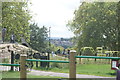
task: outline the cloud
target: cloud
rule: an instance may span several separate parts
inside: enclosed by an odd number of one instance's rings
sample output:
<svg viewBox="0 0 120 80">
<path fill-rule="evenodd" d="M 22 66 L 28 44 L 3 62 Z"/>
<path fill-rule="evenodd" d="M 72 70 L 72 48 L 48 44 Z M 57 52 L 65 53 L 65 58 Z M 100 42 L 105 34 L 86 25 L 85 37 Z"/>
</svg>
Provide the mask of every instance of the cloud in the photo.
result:
<svg viewBox="0 0 120 80">
<path fill-rule="evenodd" d="M 69 37 L 67 36 L 72 37 L 73 35 L 73 33 L 69 31 L 68 30 L 66 26 L 68 20 L 72 19 L 73 18 L 73 14 L 74 10 L 78 8 L 80 4 L 80 1 L 78 0 L 32 0 L 32 4 L 31 8 L 30 8 L 33 13 L 34 17 L 33 18 L 38 25 L 41 26 L 45 25 L 46 27 L 50 27 L 51 25 L 52 29 L 51 27 L 52 31 L 51 36 L 57 37 L 61 36 L 60 37 L 64 36 L 62 37 Z"/>
</svg>

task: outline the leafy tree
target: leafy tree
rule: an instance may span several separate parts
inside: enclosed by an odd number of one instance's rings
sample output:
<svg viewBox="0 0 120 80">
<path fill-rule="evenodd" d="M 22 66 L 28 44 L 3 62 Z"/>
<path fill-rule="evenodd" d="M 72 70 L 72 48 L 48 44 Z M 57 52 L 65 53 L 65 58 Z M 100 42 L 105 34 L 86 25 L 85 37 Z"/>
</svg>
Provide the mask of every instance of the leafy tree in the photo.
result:
<svg viewBox="0 0 120 80">
<path fill-rule="evenodd" d="M 43 26 L 42 28 L 39 28 L 37 24 L 33 23 L 35 24 L 31 24 L 30 27 L 30 46 L 34 49 L 38 51 L 42 51 L 41 52 L 46 50 L 47 46 L 48 46 L 48 42 L 47 39 L 48 35 L 47 32 L 48 32 L 46 27 Z"/>
<path fill-rule="evenodd" d="M 101 46 L 105 46 L 112 50 L 118 50 L 118 28 L 120 28 L 120 26 L 117 26 L 118 22 L 117 20 L 118 20 L 117 12 L 116 12 L 118 8 L 117 7 L 117 3 L 113 2 L 112 3 L 110 2 L 97 2 L 89 3 L 83 2 L 80 6 L 78 10 L 75 10 L 74 15 L 75 13 L 75 16 L 72 21 L 69 21 L 68 24 L 67 24 L 74 33 L 76 35 L 76 39 L 78 44 L 78 48 L 84 47 L 85 46 L 89 47 L 93 47 L 93 48 Z"/>
<path fill-rule="evenodd" d="M 30 38 L 29 31 L 29 21 L 31 18 L 31 17 L 27 8 L 29 7 L 27 7 L 28 3 L 26 2 L 3 2 L 2 5 L 2 27 L 6 27 L 7 29 L 6 40 L 9 40 L 10 39 L 10 35 L 14 32 L 14 33 L 16 37 L 17 41 L 20 41 L 21 35 L 25 35 L 24 36 L 28 43 L 29 41 L 29 36 Z"/>
</svg>

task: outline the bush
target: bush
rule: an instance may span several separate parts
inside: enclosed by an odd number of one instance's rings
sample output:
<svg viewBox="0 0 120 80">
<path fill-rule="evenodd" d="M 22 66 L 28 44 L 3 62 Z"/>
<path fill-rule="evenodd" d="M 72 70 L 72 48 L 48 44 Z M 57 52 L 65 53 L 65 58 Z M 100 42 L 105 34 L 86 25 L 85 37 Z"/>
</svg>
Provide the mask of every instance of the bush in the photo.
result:
<svg viewBox="0 0 120 80">
<path fill-rule="evenodd" d="M 54 67 L 58 68 L 62 68 L 62 66 L 58 63 L 52 63 L 51 66 L 51 68 L 56 68 Z"/>
<path fill-rule="evenodd" d="M 51 66 L 51 68 L 61 68 L 59 69 L 65 68 L 69 68 L 69 64 L 63 63 L 52 63 Z"/>
<path fill-rule="evenodd" d="M 9 59 L 8 58 L 4 58 L 3 60 L 2 58 L 2 63 L 9 63 Z"/>
</svg>

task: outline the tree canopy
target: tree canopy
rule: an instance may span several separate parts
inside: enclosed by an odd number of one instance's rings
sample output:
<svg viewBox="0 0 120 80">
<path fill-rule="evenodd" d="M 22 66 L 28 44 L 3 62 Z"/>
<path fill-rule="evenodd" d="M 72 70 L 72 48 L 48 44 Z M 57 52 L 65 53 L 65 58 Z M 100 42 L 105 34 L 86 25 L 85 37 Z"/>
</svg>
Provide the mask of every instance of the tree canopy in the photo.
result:
<svg viewBox="0 0 120 80">
<path fill-rule="evenodd" d="M 2 27 L 6 27 L 7 29 L 6 40 L 9 40 L 10 39 L 10 35 L 13 33 L 15 34 L 17 41 L 20 41 L 21 35 L 23 36 L 24 34 L 24 37 L 27 41 L 28 42 L 30 41 L 29 30 L 29 22 L 31 18 L 30 13 L 29 15 L 28 4 L 27 2 L 3 2 L 2 5 Z"/>
<path fill-rule="evenodd" d="M 47 37 L 47 32 L 48 32 L 46 27 L 43 26 L 42 28 L 39 28 L 37 24 L 33 23 L 33 25 L 30 21 L 32 17 L 31 18 L 30 12 L 28 8 L 28 4 L 30 3 L 26 2 L 3 2 L 2 5 L 2 28 L 6 27 L 7 30 L 5 39 L 7 40 L 5 41 L 10 41 L 10 37 L 14 32 L 15 38 L 16 36 L 16 41 L 19 42 L 21 41 L 21 38 L 24 38 L 26 42 L 27 41 L 29 43 L 32 48 L 38 51 L 45 51 L 46 48 L 48 44 Z"/>
<path fill-rule="evenodd" d="M 68 24 L 67 24 L 74 33 L 76 36 L 76 40 L 79 40 L 77 41 L 78 47 L 78 48 L 85 47 L 85 46 L 90 47 L 94 47 L 92 48 L 99 47 L 103 47 L 101 46 L 107 47 L 111 50 L 118 50 L 118 32 L 120 31 L 118 31 L 120 27 L 118 24 L 118 19 L 119 21 L 118 15 L 118 11 L 119 7 L 117 6 L 120 5 L 116 2 L 97 2 L 89 3 L 83 2 L 79 7 L 79 9 L 77 10 L 75 10 L 74 15 L 75 15 L 73 19 L 74 20 L 69 21 Z"/>
<path fill-rule="evenodd" d="M 35 24 L 31 24 L 30 27 L 30 46 L 34 49 L 41 52 L 44 51 L 46 51 L 47 45 L 48 47 L 48 42 L 47 37 L 48 39 L 48 35 L 47 32 L 48 34 L 47 28 L 43 26 L 42 28 L 39 28 L 37 24 L 33 23 Z"/>
</svg>

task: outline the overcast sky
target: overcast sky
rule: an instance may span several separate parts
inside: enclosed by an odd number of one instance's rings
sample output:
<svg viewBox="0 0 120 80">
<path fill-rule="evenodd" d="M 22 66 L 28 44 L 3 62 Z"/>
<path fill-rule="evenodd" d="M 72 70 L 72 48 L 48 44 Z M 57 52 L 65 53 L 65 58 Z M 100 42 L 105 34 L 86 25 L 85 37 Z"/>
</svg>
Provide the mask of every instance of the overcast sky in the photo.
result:
<svg viewBox="0 0 120 80">
<path fill-rule="evenodd" d="M 73 14 L 76 9 L 78 9 L 78 8 L 80 4 L 80 0 L 31 0 L 32 2 L 32 6 L 30 8 L 33 14 L 33 19 L 37 24 L 38 22 L 38 26 L 42 27 L 43 25 L 48 28 L 51 27 L 51 37 L 59 37 L 68 38 L 73 36 L 73 33 L 71 31 L 70 32 L 66 26 L 67 22 L 73 18 L 74 14 Z"/>
</svg>

